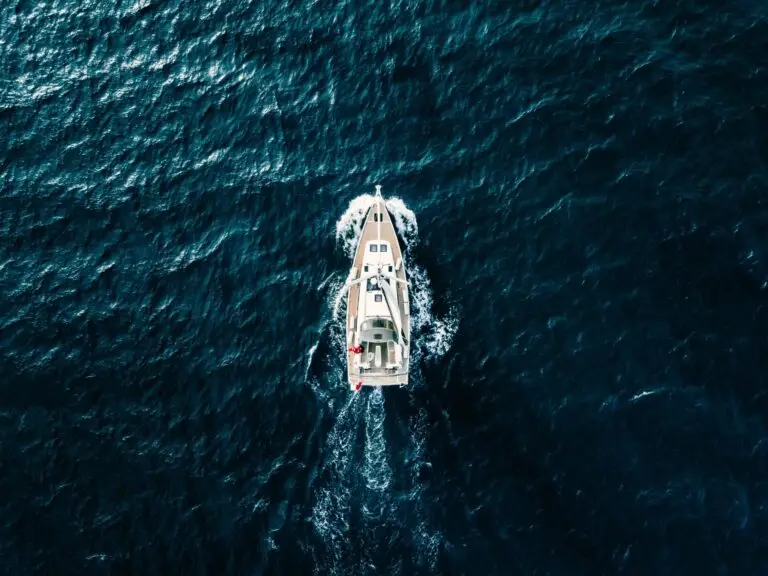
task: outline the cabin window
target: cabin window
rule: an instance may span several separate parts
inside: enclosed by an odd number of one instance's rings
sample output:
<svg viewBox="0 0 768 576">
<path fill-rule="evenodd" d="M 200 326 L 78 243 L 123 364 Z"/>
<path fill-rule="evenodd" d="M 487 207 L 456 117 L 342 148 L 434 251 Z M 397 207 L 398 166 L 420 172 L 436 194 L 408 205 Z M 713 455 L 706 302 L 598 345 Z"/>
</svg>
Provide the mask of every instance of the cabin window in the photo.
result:
<svg viewBox="0 0 768 576">
<path fill-rule="evenodd" d="M 380 252 L 387 252 L 387 245 L 385 244 L 381 244 L 380 247 Z"/>
<path fill-rule="evenodd" d="M 391 265 L 388 266 L 388 271 L 391 272 L 393 271 L 393 266 Z"/>
<path fill-rule="evenodd" d="M 365 265 L 364 268 L 364 272 L 368 272 L 369 268 L 368 265 Z"/>
<path fill-rule="evenodd" d="M 378 250 L 378 246 L 375 244 L 371 244 L 369 249 L 371 253 L 372 252 L 377 252 Z"/>
<path fill-rule="evenodd" d="M 375 294 L 375 302 L 382 302 L 382 295 L 380 294 Z"/>
</svg>

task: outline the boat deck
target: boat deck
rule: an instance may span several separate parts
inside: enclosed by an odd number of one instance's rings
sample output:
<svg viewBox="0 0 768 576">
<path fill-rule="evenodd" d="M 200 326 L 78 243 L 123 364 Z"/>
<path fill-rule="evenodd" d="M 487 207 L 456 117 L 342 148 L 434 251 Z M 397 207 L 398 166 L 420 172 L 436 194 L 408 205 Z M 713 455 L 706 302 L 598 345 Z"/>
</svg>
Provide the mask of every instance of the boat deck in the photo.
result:
<svg viewBox="0 0 768 576">
<path fill-rule="evenodd" d="M 410 312 L 406 285 L 398 282 L 394 286 L 400 313 L 403 320 L 403 330 L 408 340 L 403 360 L 404 365 L 399 373 L 385 367 L 386 361 L 394 362 L 394 352 L 387 353 L 386 346 L 382 351 L 382 365 L 379 369 L 371 361 L 371 368 L 362 371 L 356 366 L 357 356 L 352 352 L 348 352 L 347 364 L 349 382 L 353 386 L 359 381 L 371 386 L 408 384 L 408 367 L 410 343 Z M 388 241 L 392 248 L 392 255 L 395 262 L 401 261 L 399 268 L 395 272 L 398 279 L 406 280 L 406 276 L 401 249 L 392 220 L 383 199 L 378 198 L 379 204 L 375 201 L 368 212 L 352 264 L 357 270 L 357 277 L 364 273 L 362 269 L 366 242 L 378 239 L 380 234 L 381 240 Z M 357 310 L 361 289 L 359 285 L 354 285 L 349 289 L 347 303 L 347 344 L 351 345 L 354 330 L 358 321 L 355 315 Z M 380 224 L 373 219 L 377 205 L 382 216 Z"/>
</svg>

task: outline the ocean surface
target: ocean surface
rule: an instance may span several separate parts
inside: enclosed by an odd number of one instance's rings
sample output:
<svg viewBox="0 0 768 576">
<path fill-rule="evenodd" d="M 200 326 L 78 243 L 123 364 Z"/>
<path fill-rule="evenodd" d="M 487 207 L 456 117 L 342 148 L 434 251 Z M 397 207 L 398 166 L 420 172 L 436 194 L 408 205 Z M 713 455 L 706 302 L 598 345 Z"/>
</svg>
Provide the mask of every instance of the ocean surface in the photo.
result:
<svg viewBox="0 0 768 576">
<path fill-rule="evenodd" d="M 763 576 L 768 573 L 768 4 L 752 0 L 627 2 L 311 1 L 10 0 L 0 4 L 0 574 L 7 575 L 531 575 Z M 375 184 L 381 184 L 402 239 L 413 292 L 414 357 L 409 388 L 350 392 L 344 377 L 344 282 L 353 245 Z"/>
</svg>

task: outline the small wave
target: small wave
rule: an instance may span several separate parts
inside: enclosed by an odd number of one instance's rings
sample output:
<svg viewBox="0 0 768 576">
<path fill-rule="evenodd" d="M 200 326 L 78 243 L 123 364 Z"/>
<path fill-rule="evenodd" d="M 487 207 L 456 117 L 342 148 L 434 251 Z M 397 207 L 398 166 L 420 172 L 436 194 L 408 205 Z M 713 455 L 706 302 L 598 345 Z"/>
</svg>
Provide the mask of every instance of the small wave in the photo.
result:
<svg viewBox="0 0 768 576">
<path fill-rule="evenodd" d="M 313 357 L 319 345 L 319 341 L 311 346 L 308 352 L 307 357 L 307 363 L 305 373 L 305 380 L 308 380 L 312 363 Z"/>
<path fill-rule="evenodd" d="M 442 536 L 439 531 L 431 529 L 426 513 L 423 494 L 424 490 L 424 475 L 426 471 L 431 470 L 432 466 L 430 462 L 426 460 L 425 451 L 428 433 L 427 412 L 422 406 L 411 418 L 409 424 L 409 432 L 411 443 L 409 458 L 409 467 L 411 476 L 412 488 L 407 498 L 414 504 L 416 518 L 413 538 L 416 545 L 417 561 L 434 569 Z M 413 407 L 413 398 L 410 403 Z"/>
<path fill-rule="evenodd" d="M 651 396 L 657 395 L 665 391 L 665 388 L 656 388 L 658 389 L 644 390 L 633 395 L 629 400 L 630 403 L 634 403 L 646 397 Z"/>
<path fill-rule="evenodd" d="M 317 291 L 320 292 L 327 286 L 329 281 L 330 281 L 334 278 L 335 274 L 331 273 L 316 287 Z"/>
</svg>

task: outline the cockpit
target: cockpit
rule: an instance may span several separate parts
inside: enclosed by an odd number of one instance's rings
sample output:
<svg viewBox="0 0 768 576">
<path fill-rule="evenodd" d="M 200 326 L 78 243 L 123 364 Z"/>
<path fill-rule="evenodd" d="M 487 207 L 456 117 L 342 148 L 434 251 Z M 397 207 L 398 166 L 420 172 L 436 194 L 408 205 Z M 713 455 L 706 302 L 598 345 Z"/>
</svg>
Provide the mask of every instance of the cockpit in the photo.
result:
<svg viewBox="0 0 768 576">
<path fill-rule="evenodd" d="M 367 320 L 362 323 L 361 330 L 361 341 L 374 343 L 379 342 L 387 342 L 391 341 L 397 343 L 398 339 L 396 327 L 392 320 L 377 318 L 375 319 Z"/>
<path fill-rule="evenodd" d="M 390 320 L 383 318 L 375 318 L 364 321 L 361 326 L 361 334 L 360 343 L 362 347 L 362 353 L 358 365 L 361 371 L 377 370 L 390 372 L 398 369 L 402 363 L 401 349 L 395 324 Z"/>
</svg>

